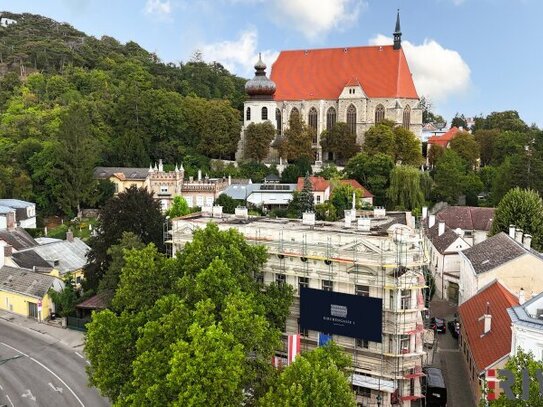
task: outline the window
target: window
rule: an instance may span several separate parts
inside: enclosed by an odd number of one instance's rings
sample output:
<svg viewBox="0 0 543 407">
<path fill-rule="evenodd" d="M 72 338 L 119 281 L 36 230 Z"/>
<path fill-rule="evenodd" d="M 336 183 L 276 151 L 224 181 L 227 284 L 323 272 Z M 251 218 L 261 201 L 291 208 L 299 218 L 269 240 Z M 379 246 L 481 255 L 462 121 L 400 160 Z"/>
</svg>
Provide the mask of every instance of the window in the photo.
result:
<svg viewBox="0 0 543 407">
<path fill-rule="evenodd" d="M 203 196 L 198 196 L 196 199 L 196 203 L 198 207 L 202 207 L 204 204 L 204 200 Z"/>
<path fill-rule="evenodd" d="M 401 290 L 401 309 L 403 310 L 410 309 L 411 303 L 411 291 L 409 290 Z"/>
<path fill-rule="evenodd" d="M 411 109 L 409 105 L 407 105 L 404 110 L 403 113 L 403 120 L 402 124 L 405 129 L 409 129 L 410 127 L 410 117 Z"/>
<path fill-rule="evenodd" d="M 379 104 L 376 108 L 375 113 L 375 124 L 381 123 L 384 119 L 385 117 L 385 110 L 383 106 L 384 105 Z"/>
<path fill-rule="evenodd" d="M 213 204 L 213 197 L 206 197 L 206 206 L 212 206 Z"/>
<path fill-rule="evenodd" d="M 307 288 L 309 287 L 309 278 L 307 277 L 299 277 L 298 280 L 298 284 L 299 290 L 300 292 L 302 287 Z"/>
<path fill-rule="evenodd" d="M 77 276 L 76 279 L 76 283 L 77 285 L 81 284 L 81 276 Z"/>
<path fill-rule="evenodd" d="M 332 129 L 335 126 L 337 117 L 336 113 L 336 109 L 334 107 L 330 107 L 327 112 L 327 117 L 326 128 L 328 131 Z"/>
<path fill-rule="evenodd" d="M 281 135 L 282 119 L 281 113 L 280 109 L 276 109 L 276 122 L 277 134 L 280 135 Z"/>
<path fill-rule="evenodd" d="M 291 110 L 290 115 L 290 119 L 292 119 L 294 115 L 299 116 L 299 110 L 295 107 L 294 106 Z"/>
<path fill-rule="evenodd" d="M 362 296 L 369 297 L 369 294 L 370 290 L 369 286 L 361 285 L 356 285 L 355 288 L 355 294 L 359 296 Z"/>
<path fill-rule="evenodd" d="M 352 104 L 348 107 L 347 112 L 347 124 L 349 129 L 351 133 L 356 134 L 356 123 L 357 117 L 356 108 Z"/>
<path fill-rule="evenodd" d="M 161 186 L 160 189 L 161 193 L 167 193 L 168 191 L 168 186 Z"/>
<path fill-rule="evenodd" d="M 309 128 L 312 134 L 313 139 L 313 143 L 316 144 L 317 142 L 317 115 L 318 117 L 317 111 L 313 106 L 309 111 L 308 118 L 308 122 Z"/>
<path fill-rule="evenodd" d="M 119 184 L 115 183 L 114 184 L 114 192 L 117 193 L 119 192 Z"/>
<path fill-rule="evenodd" d="M 284 274 L 276 274 L 276 283 L 280 285 L 285 284 L 286 282 L 286 275 Z"/>
<path fill-rule="evenodd" d="M 268 111 L 267 107 L 262 107 L 261 112 L 261 119 L 263 120 L 267 120 L 268 118 Z"/>
<path fill-rule="evenodd" d="M 356 346 L 362 348 L 368 349 L 369 347 L 369 341 L 361 339 L 356 339 Z"/>
<path fill-rule="evenodd" d="M 187 203 L 188 207 L 193 207 L 193 197 L 191 196 L 186 196 L 184 197 Z"/>
<path fill-rule="evenodd" d="M 162 211 L 166 211 L 168 208 L 168 201 L 164 199 L 162 200 L 161 201 L 161 205 Z"/>
<path fill-rule="evenodd" d="M 369 398 L 371 397 L 371 389 L 363 387 L 358 386 L 354 386 L 357 395 L 362 397 Z"/>
<path fill-rule="evenodd" d="M 251 108 L 249 107 L 247 107 L 246 112 L 246 120 L 249 121 L 251 120 Z"/>
<path fill-rule="evenodd" d="M 297 323 L 298 327 L 298 331 L 302 336 L 307 337 L 309 336 L 308 329 L 302 329 L 301 326 L 300 322 L 300 318 L 298 318 Z"/>
<path fill-rule="evenodd" d="M 318 195 L 316 197 L 316 203 L 319 204 L 321 203 L 321 197 L 322 196 Z"/>
<path fill-rule="evenodd" d="M 390 309 L 394 310 L 395 308 L 396 310 L 395 301 L 394 291 L 390 290 L 389 296 L 390 304 Z"/>
<path fill-rule="evenodd" d="M 326 291 L 333 291 L 333 281 L 327 280 L 322 280 L 322 289 Z"/>
<path fill-rule="evenodd" d="M 407 335 L 400 335 L 400 353 L 402 354 L 409 353 L 410 351 L 410 337 Z"/>
</svg>

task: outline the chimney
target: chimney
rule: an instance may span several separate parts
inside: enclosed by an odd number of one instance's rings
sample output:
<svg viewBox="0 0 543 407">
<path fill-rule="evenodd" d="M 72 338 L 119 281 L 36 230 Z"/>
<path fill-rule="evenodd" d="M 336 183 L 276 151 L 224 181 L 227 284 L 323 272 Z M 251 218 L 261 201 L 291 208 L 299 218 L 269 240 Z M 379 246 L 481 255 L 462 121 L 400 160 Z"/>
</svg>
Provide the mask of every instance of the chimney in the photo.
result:
<svg viewBox="0 0 543 407">
<path fill-rule="evenodd" d="M 523 233 L 522 229 L 516 229 L 515 235 L 515 239 L 518 243 L 522 244 L 523 238 Z"/>
<path fill-rule="evenodd" d="M 523 288 L 520 288 L 519 294 L 518 296 L 519 304 L 521 305 L 525 303 L 525 293 Z"/>
<path fill-rule="evenodd" d="M 509 228 L 509 235 L 513 240 L 515 237 L 515 225 L 510 225 Z"/>
<path fill-rule="evenodd" d="M 434 226 L 435 224 L 435 215 L 431 214 L 430 213 L 429 218 L 428 227 L 430 228 Z"/>
<path fill-rule="evenodd" d="M 67 229 L 69 230 L 66 233 L 66 241 L 71 242 L 75 241 L 74 240 L 74 238 L 73 231 L 71 229 Z"/>
<path fill-rule="evenodd" d="M 426 206 L 422 208 L 422 220 L 425 220 L 428 216 L 428 206 L 427 208 Z"/>
<path fill-rule="evenodd" d="M 5 245 L 4 248 L 3 253 L 4 257 L 10 257 L 12 256 L 13 248 L 11 245 Z"/>
<path fill-rule="evenodd" d="M 201 182 L 202 178 L 202 173 L 200 169 L 198 171 L 198 182 Z"/>
<path fill-rule="evenodd" d="M 526 249 L 530 249 L 531 248 L 531 244 L 532 236 L 529 234 L 525 234 L 523 238 L 523 245 Z"/>
<path fill-rule="evenodd" d="M 441 220 L 438 224 L 438 236 L 440 236 L 444 234 L 445 232 L 445 223 L 442 221 Z"/>
<path fill-rule="evenodd" d="M 490 305 L 488 301 L 486 304 L 486 311 L 484 315 L 480 318 L 479 317 L 479 321 L 482 320 L 484 321 L 483 330 L 483 334 L 480 336 L 483 336 L 487 334 L 491 331 L 491 323 L 492 317 L 490 313 Z"/>
</svg>

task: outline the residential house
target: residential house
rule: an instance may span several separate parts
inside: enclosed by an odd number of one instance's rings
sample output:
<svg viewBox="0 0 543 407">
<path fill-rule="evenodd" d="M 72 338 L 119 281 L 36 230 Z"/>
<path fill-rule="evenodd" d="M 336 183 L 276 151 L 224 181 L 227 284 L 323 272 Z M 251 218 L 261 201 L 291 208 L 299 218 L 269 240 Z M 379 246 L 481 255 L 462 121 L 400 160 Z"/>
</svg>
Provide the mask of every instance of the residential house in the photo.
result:
<svg viewBox="0 0 543 407">
<path fill-rule="evenodd" d="M 497 281 L 493 281 L 459 307 L 458 311 L 460 326 L 459 346 L 467 367 L 472 393 L 474 397 L 474 405 L 478 405 L 482 395 L 482 390 L 487 370 L 503 368 L 509 357 L 511 346 L 511 320 L 507 309 L 519 305 L 518 300 L 510 291 Z"/>
<path fill-rule="evenodd" d="M 473 246 L 487 239 L 489 233 L 491 229 L 495 211 L 495 208 L 460 206 L 448 206 L 436 213 L 436 217 L 439 221 L 443 221 L 450 228 L 459 232 L 466 242 Z"/>
<path fill-rule="evenodd" d="M 469 243 L 458 233 L 446 225 L 446 223 L 441 221 L 437 222 L 434 215 L 430 215 L 423 224 L 424 238 L 427 250 L 427 254 L 430 260 L 429 268 L 435 278 L 436 290 L 436 294 L 439 298 L 448 300 L 457 303 L 460 285 L 460 263 L 461 261 L 459 252 L 470 247 Z"/>
<path fill-rule="evenodd" d="M 38 242 L 26 231 L 23 228 L 17 227 L 10 229 L 0 229 L 0 247 L 4 246 L 3 247 L 7 257 L 11 256 L 12 252 L 18 251 L 26 249 L 37 246 Z"/>
<path fill-rule="evenodd" d="M 36 207 L 35 203 L 33 203 L 16 199 L 0 199 L 0 207 L 8 207 L 14 209 L 16 213 L 16 223 L 18 227 L 25 228 L 36 228 Z"/>
<path fill-rule="evenodd" d="M 526 288 L 526 297 L 529 298 L 543 291 L 543 258 L 541 254 L 530 248 L 531 236 L 526 234 L 523 238 L 522 231 L 515 231 L 513 227 L 510 233 L 514 238 L 503 232 L 499 233 L 476 245 L 461 252 L 460 275 L 460 287 L 459 304 L 467 301 L 481 289 L 492 281 L 497 279 L 509 289 L 518 293 L 522 288 Z"/>
<path fill-rule="evenodd" d="M 0 230 L 3 229 L 14 228 L 16 223 L 16 212 L 13 208 L 5 206 L 0 206 Z"/>
<path fill-rule="evenodd" d="M 285 184 L 271 181 L 263 183 L 252 183 L 244 185 L 238 184 L 232 184 L 227 187 L 223 193 L 243 204 L 246 202 L 255 206 L 267 210 L 271 210 L 275 208 L 286 208 L 293 197 L 293 194 L 297 187 L 297 184 Z"/>
<path fill-rule="evenodd" d="M 314 196 L 314 203 L 315 205 L 323 203 L 328 200 L 329 200 L 331 191 L 331 185 L 329 181 L 322 177 L 318 176 L 310 176 L 309 179 L 311 183 L 313 196 Z M 304 177 L 299 177 L 297 181 L 297 191 L 302 191 L 304 184 Z"/>
<path fill-rule="evenodd" d="M 140 188 L 146 186 L 145 182 L 147 178 L 149 169 L 145 168 L 117 167 L 96 167 L 94 170 L 94 178 L 101 180 L 108 180 L 113 183 L 115 195 L 116 194 L 123 192 L 133 186 Z"/>
<path fill-rule="evenodd" d="M 455 137 L 459 130 L 457 127 L 451 127 L 447 132 L 433 135 L 428 138 L 427 145 L 427 160 L 426 164 L 429 165 L 429 157 L 431 157 L 431 149 L 436 146 L 443 148 L 448 148 L 451 140 Z"/>
<path fill-rule="evenodd" d="M 524 289 L 519 294 L 519 301 L 520 305 L 509 308 L 508 313 L 511 320 L 512 339 L 511 344 L 511 354 L 515 356 L 519 348 L 526 352 L 531 352 L 538 361 L 543 361 L 543 292 L 533 297 L 528 301 L 524 303 Z"/>
<path fill-rule="evenodd" d="M 55 277 L 34 272 L 30 269 L 15 268 L 10 266 L 0 265 L 0 309 L 16 313 L 25 316 L 41 320 L 49 318 L 50 314 L 54 309 L 53 303 L 48 293 L 50 289 L 57 291 L 61 291 L 65 284 L 59 279 Z"/>
<path fill-rule="evenodd" d="M 374 197 L 372 193 L 360 184 L 357 180 L 353 179 L 343 179 L 339 181 L 341 185 L 348 185 L 352 186 L 354 190 L 359 191 L 360 191 L 361 201 L 371 206 L 373 206 L 373 199 Z"/>
</svg>

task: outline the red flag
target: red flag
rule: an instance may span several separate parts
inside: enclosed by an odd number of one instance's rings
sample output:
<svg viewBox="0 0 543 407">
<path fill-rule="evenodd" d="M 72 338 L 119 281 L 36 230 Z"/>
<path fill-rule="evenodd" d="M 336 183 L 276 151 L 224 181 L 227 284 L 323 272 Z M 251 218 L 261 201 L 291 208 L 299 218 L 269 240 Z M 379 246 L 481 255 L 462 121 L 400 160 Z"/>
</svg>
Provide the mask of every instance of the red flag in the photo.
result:
<svg viewBox="0 0 543 407">
<path fill-rule="evenodd" d="M 288 364 L 290 365 L 295 359 L 298 354 L 300 354 L 301 350 L 300 345 L 300 334 L 295 334 L 293 335 L 289 335 L 288 338 Z"/>
</svg>

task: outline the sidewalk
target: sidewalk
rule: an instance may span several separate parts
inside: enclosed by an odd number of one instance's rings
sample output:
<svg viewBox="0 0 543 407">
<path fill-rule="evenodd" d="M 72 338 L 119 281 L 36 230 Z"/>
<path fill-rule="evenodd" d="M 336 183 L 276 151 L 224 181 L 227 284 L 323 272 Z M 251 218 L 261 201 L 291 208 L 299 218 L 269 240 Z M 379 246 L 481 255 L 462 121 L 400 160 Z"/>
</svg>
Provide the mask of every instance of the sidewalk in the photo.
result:
<svg viewBox="0 0 543 407">
<path fill-rule="evenodd" d="M 0 319 L 41 334 L 46 335 L 58 341 L 71 348 L 78 349 L 82 349 L 84 344 L 84 333 L 79 331 L 64 328 L 43 322 L 39 322 L 33 319 L 29 318 L 10 312 L 4 310 L 0 310 Z"/>
</svg>

